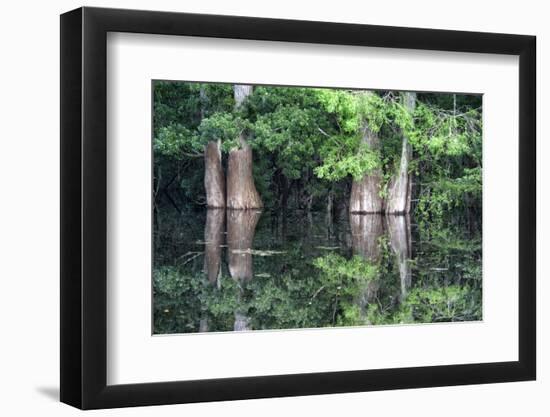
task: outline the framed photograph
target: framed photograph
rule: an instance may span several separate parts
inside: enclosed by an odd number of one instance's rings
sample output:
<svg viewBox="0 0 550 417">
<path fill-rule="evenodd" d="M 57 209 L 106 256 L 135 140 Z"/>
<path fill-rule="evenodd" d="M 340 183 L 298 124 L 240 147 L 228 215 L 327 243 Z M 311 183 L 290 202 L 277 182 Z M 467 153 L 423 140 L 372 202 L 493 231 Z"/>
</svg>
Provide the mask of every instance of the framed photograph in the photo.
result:
<svg viewBox="0 0 550 417">
<path fill-rule="evenodd" d="M 536 237 L 535 152 L 535 37 L 529 36 L 258 18 L 92 8 L 85 7 L 61 15 L 61 401 L 85 409 L 534 380 L 536 375 L 535 258 Z"/>
</svg>

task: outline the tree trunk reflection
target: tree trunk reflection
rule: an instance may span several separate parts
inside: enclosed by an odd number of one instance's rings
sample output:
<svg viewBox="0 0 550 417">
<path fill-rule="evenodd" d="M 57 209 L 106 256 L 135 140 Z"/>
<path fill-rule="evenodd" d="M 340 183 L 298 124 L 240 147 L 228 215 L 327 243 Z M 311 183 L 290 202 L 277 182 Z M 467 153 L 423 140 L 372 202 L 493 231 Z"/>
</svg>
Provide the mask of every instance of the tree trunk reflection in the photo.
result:
<svg viewBox="0 0 550 417">
<path fill-rule="evenodd" d="M 256 226 L 261 215 L 261 211 L 255 210 L 227 210 L 227 232 L 228 254 L 228 266 L 230 275 L 234 280 L 241 281 L 247 281 L 253 278 L 253 264 L 252 247 Z M 241 311 L 235 311 L 234 331 L 242 331 L 251 330 L 250 325 L 250 320 L 246 313 Z"/>
<path fill-rule="evenodd" d="M 379 214 L 350 214 L 350 223 L 352 235 L 352 246 L 354 255 L 358 255 L 371 262 L 379 262 L 381 255 L 381 251 L 379 239 L 384 234 L 383 216 Z"/>
<path fill-rule="evenodd" d="M 396 258 L 396 263 L 398 267 L 401 285 L 401 298 L 405 297 L 411 285 L 411 269 L 410 260 L 412 255 L 411 246 L 411 232 L 410 219 L 409 215 L 389 215 L 387 218 L 388 233 L 390 238 L 390 244 Z"/>
<path fill-rule="evenodd" d="M 261 215 L 261 211 L 253 210 L 227 210 L 227 233 L 228 255 L 228 264 L 231 277 L 236 280 L 250 280 L 253 276 L 252 245 L 256 226 Z"/>
<path fill-rule="evenodd" d="M 350 222 L 352 238 L 352 248 L 354 256 L 359 256 L 371 263 L 378 263 L 381 259 L 381 250 L 380 239 L 384 233 L 384 229 L 383 216 L 379 214 L 350 214 Z M 360 308 L 364 312 L 366 306 L 375 300 L 379 289 L 379 280 L 370 280 L 358 301 Z"/>
<path fill-rule="evenodd" d="M 215 284 L 218 280 L 221 274 L 221 260 L 222 246 L 224 242 L 224 237 L 225 209 L 208 209 L 207 212 L 204 236 L 205 245 L 204 270 L 210 283 Z"/>
<path fill-rule="evenodd" d="M 244 314 L 237 312 L 235 314 L 234 331 L 242 331 L 251 330 L 250 325 L 250 319 Z"/>
</svg>

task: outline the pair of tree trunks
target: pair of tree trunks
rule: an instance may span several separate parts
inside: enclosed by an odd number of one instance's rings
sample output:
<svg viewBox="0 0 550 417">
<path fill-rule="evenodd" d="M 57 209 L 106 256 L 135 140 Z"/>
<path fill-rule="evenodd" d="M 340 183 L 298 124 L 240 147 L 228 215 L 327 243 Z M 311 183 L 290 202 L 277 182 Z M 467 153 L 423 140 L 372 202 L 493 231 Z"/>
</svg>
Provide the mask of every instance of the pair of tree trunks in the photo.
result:
<svg viewBox="0 0 550 417">
<path fill-rule="evenodd" d="M 398 268 L 400 283 L 399 300 L 404 300 L 411 286 L 412 276 L 410 260 L 412 256 L 411 232 L 410 219 L 408 215 L 398 215 L 384 216 L 380 214 L 352 214 L 350 216 L 351 233 L 353 254 L 360 257 L 374 265 L 379 265 L 382 259 L 381 237 L 387 232 L 391 249 L 395 257 L 395 263 Z M 376 278 L 368 282 L 364 289 L 360 293 L 357 301 L 363 316 L 366 318 L 367 306 L 376 301 L 380 287 L 380 279 Z"/>
<path fill-rule="evenodd" d="M 253 177 L 253 159 L 252 150 L 247 140 L 246 133 L 241 131 L 239 138 L 239 147 L 231 150 L 229 154 L 227 166 L 227 182 L 225 179 L 222 162 L 220 141 L 210 141 L 205 148 L 205 175 L 204 180 L 206 192 L 207 205 L 209 208 L 254 209 L 263 207 L 262 201 L 256 189 Z M 252 94 L 253 87 L 249 85 L 234 85 L 235 108 L 239 109 L 247 98 Z"/>
<path fill-rule="evenodd" d="M 391 179 L 388 188 L 388 194 L 385 201 L 381 196 L 382 184 L 383 178 L 381 170 L 378 168 L 365 175 L 359 180 L 354 180 L 352 184 L 352 190 L 350 198 L 350 213 L 377 213 L 398 214 L 406 214 L 410 213 L 412 183 L 409 171 L 409 166 L 412 156 L 412 149 L 405 133 L 403 133 L 401 155 L 398 167 Z M 363 126 L 363 142 L 372 150 L 378 150 L 380 146 L 380 142 L 378 136 L 369 129 L 368 125 Z M 414 112 L 416 97 L 416 93 L 407 92 L 402 94 L 404 105 L 407 111 L 412 114 Z"/>
<path fill-rule="evenodd" d="M 205 246 L 204 271 L 210 284 L 219 288 L 222 271 L 222 250 L 227 237 L 227 261 L 229 273 L 232 279 L 242 284 L 252 279 L 254 275 L 252 248 L 256 226 L 261 215 L 261 211 L 255 210 L 229 210 L 212 208 L 207 210 L 207 214 L 204 235 Z M 245 312 L 236 310 L 235 314 L 234 331 L 250 330 L 250 321 Z M 206 318 L 201 318 L 198 331 L 203 332 L 208 331 L 208 322 Z"/>
<path fill-rule="evenodd" d="M 247 210 L 262 208 L 263 204 L 254 184 L 253 173 L 253 159 L 252 150 L 247 140 L 246 133 L 242 131 L 239 136 L 239 147 L 234 149 L 230 150 L 227 163 L 227 179 L 225 178 L 222 161 L 221 141 L 210 141 L 205 148 L 205 172 L 204 181 L 208 209 L 205 231 L 206 248 L 205 253 L 205 271 L 210 282 L 215 283 L 221 275 L 221 245 L 223 241 L 223 226 L 227 215 L 227 231 L 228 265 L 231 277 L 237 281 L 247 281 L 253 278 L 253 264 L 251 248 L 256 225 L 260 216 L 260 212 L 255 210 Z M 235 108 L 239 109 L 247 98 L 252 94 L 253 87 L 248 85 L 234 85 Z M 245 312 L 235 311 L 234 331 L 250 330 L 250 321 Z M 206 319 L 200 322 L 200 331 L 207 331 L 208 327 Z M 215 210 L 222 208 L 233 209 L 226 214 L 225 210 Z M 206 97 L 201 89 L 201 101 Z"/>
</svg>

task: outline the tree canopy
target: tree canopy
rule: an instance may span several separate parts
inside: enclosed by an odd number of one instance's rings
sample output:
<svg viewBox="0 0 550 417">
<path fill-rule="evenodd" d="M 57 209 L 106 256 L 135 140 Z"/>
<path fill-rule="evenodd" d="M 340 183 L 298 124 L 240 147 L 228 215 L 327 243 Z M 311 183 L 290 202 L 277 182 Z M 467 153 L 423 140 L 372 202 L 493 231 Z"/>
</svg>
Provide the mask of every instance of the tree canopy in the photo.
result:
<svg viewBox="0 0 550 417">
<path fill-rule="evenodd" d="M 481 203 L 482 140 L 481 96 L 456 94 L 418 93 L 413 114 L 406 110 L 401 92 L 292 87 L 257 86 L 241 107 L 235 108 L 231 84 L 206 84 L 159 81 L 154 83 L 154 142 L 157 188 L 169 191 L 173 198 L 183 198 L 199 206 L 205 202 L 201 176 L 204 169 L 203 152 L 208 141 L 220 141 L 223 153 L 240 147 L 239 136 L 245 131 L 254 153 L 253 175 L 256 186 L 267 208 L 323 209 L 329 195 L 340 205 L 346 206 L 351 183 L 376 170 L 382 174 L 379 193 L 385 195 L 392 176 L 401 161 L 401 139 L 405 134 L 412 149 L 412 158 L 407 168 L 413 179 L 413 206 L 417 214 L 440 218 L 453 207 L 479 208 Z M 380 146 L 375 148 L 362 140 L 366 128 L 379 138 Z"/>
</svg>

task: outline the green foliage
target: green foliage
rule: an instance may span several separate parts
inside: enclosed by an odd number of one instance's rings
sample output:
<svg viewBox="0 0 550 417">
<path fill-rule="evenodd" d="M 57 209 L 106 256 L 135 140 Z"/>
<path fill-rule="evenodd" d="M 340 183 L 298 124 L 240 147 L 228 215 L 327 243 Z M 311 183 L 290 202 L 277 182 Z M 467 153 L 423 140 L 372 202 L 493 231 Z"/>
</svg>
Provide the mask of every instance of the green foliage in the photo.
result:
<svg viewBox="0 0 550 417">
<path fill-rule="evenodd" d="M 482 132 L 481 109 L 473 106 L 471 101 L 467 96 L 447 95 L 425 95 L 415 108 L 415 133 L 409 138 L 415 153 L 415 174 L 422 178 L 417 191 L 418 197 L 417 211 L 420 221 L 441 222 L 448 221 L 448 213 L 452 213 L 454 209 L 470 210 L 474 209 L 480 212 L 482 185 Z M 474 104 L 480 106 L 480 101 Z"/>
<path fill-rule="evenodd" d="M 162 167 L 162 176 L 156 174 L 155 179 L 161 185 L 179 186 L 182 197 L 195 195 L 194 201 L 205 201 L 201 175 L 203 168 L 202 154 L 206 142 L 220 140 L 224 154 L 241 146 L 240 136 L 244 135 L 254 152 L 254 180 L 266 207 L 276 208 L 290 204 L 295 208 L 321 209 L 329 199 L 344 205 L 351 182 L 375 171 L 385 179 L 381 187 L 382 196 L 400 161 L 404 136 L 412 147 L 413 158 L 409 165 L 410 174 L 414 176 L 413 207 L 421 222 L 446 222 L 454 209 L 473 210 L 477 213 L 481 211 L 482 143 L 481 98 L 476 96 L 445 94 L 417 93 L 414 113 L 404 107 L 403 94 L 390 91 L 369 91 L 337 89 L 257 86 L 239 109 L 234 109 L 233 88 L 232 84 L 212 84 L 165 82 L 154 82 L 154 139 L 155 165 Z M 365 139 L 367 133 L 378 137 L 378 146 Z"/>
<path fill-rule="evenodd" d="M 253 329 L 293 328 L 477 320 L 481 319 L 481 237 L 479 233 L 482 201 L 482 117 L 480 96 L 426 93 L 417 93 L 414 113 L 405 108 L 401 92 L 258 86 L 239 109 L 235 109 L 232 84 L 154 82 L 153 127 L 155 214 L 154 331 L 164 333 L 195 331 L 206 321 L 210 330 L 232 330 L 237 313 L 248 318 Z M 204 204 L 204 145 L 210 141 L 221 141 L 224 154 L 241 145 L 241 134 L 252 148 L 254 181 L 267 210 L 285 215 L 290 211 L 307 212 L 304 217 L 288 226 L 279 218 L 271 217 L 257 228 L 254 248 L 279 251 L 280 255 L 254 257 L 255 276 L 245 281 L 233 280 L 224 264 L 220 281 L 212 285 L 205 277 L 201 242 L 204 237 L 201 221 L 197 221 L 197 208 Z M 400 264 L 387 235 L 379 240 L 381 256 L 375 263 L 354 255 L 345 236 L 349 235 L 349 224 L 336 221 L 346 216 L 351 182 L 375 171 L 383 176 L 382 194 L 400 162 L 404 140 L 413 148 L 409 171 L 413 178 L 414 258 Z M 412 270 L 413 282 L 405 292 L 402 287 L 403 268 Z M 289 229 L 282 243 L 273 244 L 274 234 Z M 338 247 L 331 253 L 320 247 Z M 320 242 L 320 236 L 333 236 Z M 176 214 L 167 215 L 171 206 Z"/>
<path fill-rule="evenodd" d="M 310 89 L 300 88 L 283 88 L 257 87 L 249 101 L 249 117 L 253 120 L 251 131 L 253 137 L 252 146 L 259 153 L 270 157 L 273 165 L 278 170 L 289 180 L 299 179 L 316 165 L 316 155 L 322 140 L 321 129 L 326 123 L 315 96 Z"/>
<path fill-rule="evenodd" d="M 376 93 L 357 90 L 329 89 L 315 89 L 320 103 L 328 113 L 332 115 L 335 119 L 340 131 L 344 134 L 355 134 L 362 130 L 366 123 L 372 132 L 377 133 L 383 124 L 387 121 L 388 115 L 387 103 Z"/>
<path fill-rule="evenodd" d="M 336 181 L 345 178 L 350 175 L 356 180 L 360 180 L 364 175 L 380 167 L 380 158 L 379 153 L 370 148 L 367 144 L 362 142 L 362 138 L 358 136 L 332 136 L 330 141 L 323 145 L 320 150 L 320 155 L 323 160 L 323 164 L 315 168 L 314 171 L 317 177 L 331 181 Z"/>
<path fill-rule="evenodd" d="M 203 146 L 210 141 L 221 141 L 223 151 L 228 152 L 232 149 L 238 149 L 240 146 L 240 135 L 247 129 L 247 124 L 245 120 L 231 113 L 214 113 L 211 116 L 204 118 L 198 128 L 199 143 Z"/>
<path fill-rule="evenodd" d="M 171 124 L 173 125 L 164 126 L 159 128 L 153 142 L 155 155 L 176 158 L 181 158 L 184 152 L 190 152 L 195 151 L 194 139 L 190 130 L 179 124 Z"/>
<path fill-rule="evenodd" d="M 360 180 L 364 175 L 376 169 L 381 167 L 381 156 L 378 150 L 371 148 L 363 139 L 367 129 L 373 134 L 377 134 L 388 118 L 388 109 L 385 102 L 378 94 L 371 92 L 324 89 L 316 89 L 315 91 L 321 105 L 333 121 L 333 126 L 324 133 L 328 138 L 320 148 L 319 154 L 323 164 L 315 168 L 315 174 L 320 178 L 332 181 L 336 181 L 351 176 L 356 180 Z"/>
</svg>

